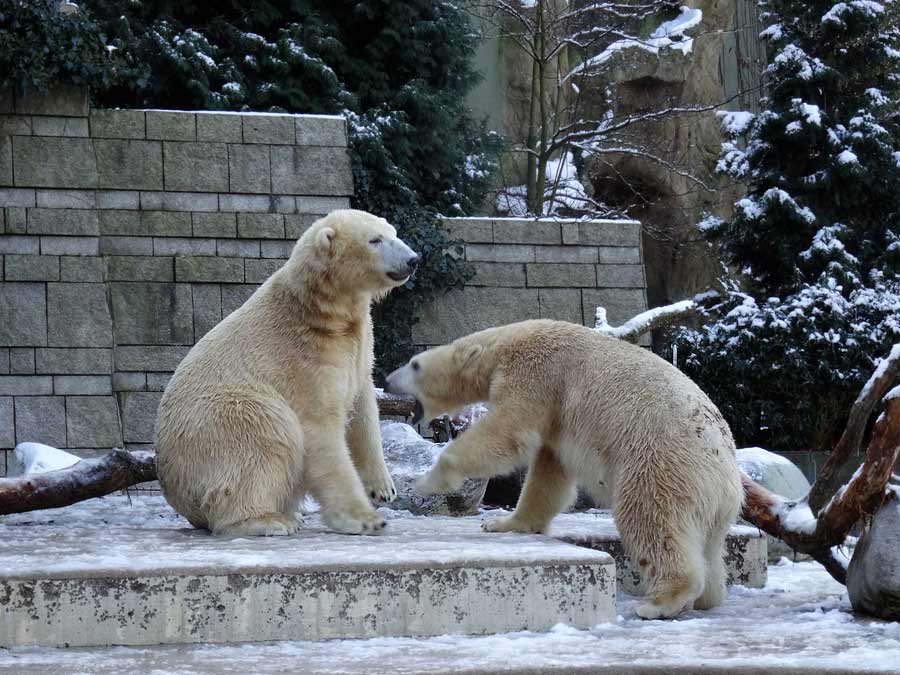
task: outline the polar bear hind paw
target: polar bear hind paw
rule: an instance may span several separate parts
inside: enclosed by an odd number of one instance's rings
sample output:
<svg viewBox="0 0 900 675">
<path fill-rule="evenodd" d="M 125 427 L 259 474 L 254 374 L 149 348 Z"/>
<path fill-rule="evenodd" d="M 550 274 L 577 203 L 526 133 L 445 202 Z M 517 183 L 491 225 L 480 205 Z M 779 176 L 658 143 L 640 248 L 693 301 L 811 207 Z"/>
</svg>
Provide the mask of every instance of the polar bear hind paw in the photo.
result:
<svg viewBox="0 0 900 675">
<path fill-rule="evenodd" d="M 214 528 L 214 534 L 224 536 L 235 537 L 258 536 L 288 536 L 297 533 L 300 527 L 297 519 L 278 513 L 271 513 L 244 520 L 222 528 Z"/>
<path fill-rule="evenodd" d="M 484 521 L 481 526 L 482 530 L 486 532 L 512 532 L 528 534 L 535 534 L 543 532 L 543 528 L 533 526 L 519 520 L 514 516 L 492 518 Z"/>
<path fill-rule="evenodd" d="M 330 528 L 338 532 L 346 534 L 377 535 L 383 534 L 387 524 L 384 518 L 373 512 L 366 514 L 358 514 L 342 513 L 323 516 L 326 525 Z"/>
</svg>

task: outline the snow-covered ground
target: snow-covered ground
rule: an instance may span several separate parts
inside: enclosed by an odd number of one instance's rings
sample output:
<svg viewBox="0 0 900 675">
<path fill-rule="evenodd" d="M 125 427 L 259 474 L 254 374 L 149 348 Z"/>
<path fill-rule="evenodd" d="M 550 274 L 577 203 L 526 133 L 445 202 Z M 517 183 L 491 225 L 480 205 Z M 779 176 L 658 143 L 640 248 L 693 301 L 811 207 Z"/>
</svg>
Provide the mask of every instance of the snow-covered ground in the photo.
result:
<svg viewBox="0 0 900 675">
<path fill-rule="evenodd" d="M 721 669 L 743 668 L 807 670 L 811 672 L 900 672 L 900 623 L 878 621 L 851 614 L 844 589 L 816 564 L 783 562 L 770 568 L 768 585 L 763 589 L 731 588 L 725 606 L 708 612 L 688 612 L 677 621 L 640 621 L 635 615 L 636 598 L 620 595 L 618 622 L 583 631 L 559 625 L 549 634 L 520 633 L 490 636 L 457 636 L 227 645 L 203 645 L 74 649 L 24 648 L 0 651 L 0 673 L 41 673 L 268 673 L 283 672 L 330 673 L 561 672 L 635 672 L 681 668 L 695 673 L 700 666 Z M 136 498 L 129 509 L 126 498 L 111 497 L 74 508 L 0 518 L 0 538 L 24 536 L 28 524 L 67 524 L 73 528 L 100 525 L 111 530 L 142 525 L 158 528 L 184 528 L 185 522 L 169 511 L 160 498 Z"/>
</svg>

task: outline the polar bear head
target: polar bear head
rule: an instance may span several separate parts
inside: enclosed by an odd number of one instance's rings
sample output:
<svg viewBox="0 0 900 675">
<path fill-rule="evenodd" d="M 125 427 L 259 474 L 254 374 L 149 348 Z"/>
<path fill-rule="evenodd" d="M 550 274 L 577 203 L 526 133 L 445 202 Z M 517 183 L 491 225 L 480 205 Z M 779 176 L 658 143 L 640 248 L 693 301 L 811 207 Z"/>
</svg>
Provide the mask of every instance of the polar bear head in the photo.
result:
<svg viewBox="0 0 900 675">
<path fill-rule="evenodd" d="M 413 357 L 408 363 L 394 371 L 387 377 L 386 390 L 390 393 L 411 395 L 416 397 L 416 409 L 413 424 L 422 419 L 430 420 L 444 413 L 451 413 L 465 406 L 488 398 L 488 393 L 492 359 L 488 358 L 484 344 L 480 340 L 481 335 L 476 333 L 446 345 L 430 349 Z"/>
<path fill-rule="evenodd" d="M 319 263 L 316 267 L 324 268 L 330 282 L 340 290 L 354 289 L 374 293 L 383 293 L 406 282 L 417 268 L 420 258 L 407 244 L 397 237 L 396 229 L 384 219 L 360 210 L 336 210 L 315 222 L 303 235 L 298 242 L 294 257 L 301 259 L 304 265 L 314 261 Z"/>
</svg>

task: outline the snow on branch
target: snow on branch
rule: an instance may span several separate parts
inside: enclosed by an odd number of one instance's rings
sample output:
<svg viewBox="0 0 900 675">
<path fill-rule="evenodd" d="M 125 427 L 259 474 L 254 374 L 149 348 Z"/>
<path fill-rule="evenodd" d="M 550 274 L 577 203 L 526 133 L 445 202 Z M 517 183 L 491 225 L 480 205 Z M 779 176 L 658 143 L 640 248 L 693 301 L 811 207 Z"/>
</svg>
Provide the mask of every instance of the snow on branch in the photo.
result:
<svg viewBox="0 0 900 675">
<path fill-rule="evenodd" d="M 714 291 L 708 291 L 689 300 L 685 300 L 672 304 L 651 309 L 639 314 L 617 328 L 608 324 L 606 308 L 597 307 L 596 316 L 595 331 L 633 343 L 637 343 L 642 335 L 694 314 L 702 309 L 701 305 L 704 301 L 719 297 L 718 293 Z"/>
</svg>

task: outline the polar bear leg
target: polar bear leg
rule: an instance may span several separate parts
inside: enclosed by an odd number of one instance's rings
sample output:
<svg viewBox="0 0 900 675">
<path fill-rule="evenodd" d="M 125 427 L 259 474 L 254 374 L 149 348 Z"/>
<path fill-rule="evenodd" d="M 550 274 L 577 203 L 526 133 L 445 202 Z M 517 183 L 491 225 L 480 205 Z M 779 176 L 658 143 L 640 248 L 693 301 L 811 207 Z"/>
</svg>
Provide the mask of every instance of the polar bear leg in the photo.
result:
<svg viewBox="0 0 900 675">
<path fill-rule="evenodd" d="M 378 410 L 373 388 L 370 381 L 358 395 L 347 431 L 347 440 L 352 458 L 361 479 L 367 495 L 374 503 L 394 501 L 397 493 L 384 459 L 379 426 Z"/>
<path fill-rule="evenodd" d="M 304 485 L 320 505 L 323 519 L 328 527 L 347 534 L 382 534 L 387 522 L 374 510 L 367 497 L 363 484 L 350 456 L 350 452 L 345 440 L 345 431 L 343 422 L 336 421 L 330 424 L 309 424 L 305 430 L 305 439 L 308 450 L 305 457 L 304 472 Z"/>
<path fill-rule="evenodd" d="M 704 551 L 706 567 L 705 583 L 703 592 L 694 604 L 694 609 L 709 609 L 722 605 L 727 595 L 726 583 L 727 575 L 724 560 L 725 542 L 729 527 L 727 522 L 722 526 L 716 527 L 707 534 Z"/>
<path fill-rule="evenodd" d="M 543 445 L 537 453 L 529 468 L 515 511 L 508 517 L 486 520 L 482 525 L 482 529 L 489 532 L 507 532 L 540 533 L 546 532 L 553 517 L 570 505 L 576 497 L 575 483 L 567 476 L 563 467 L 556 458 L 553 450 Z"/>
</svg>

